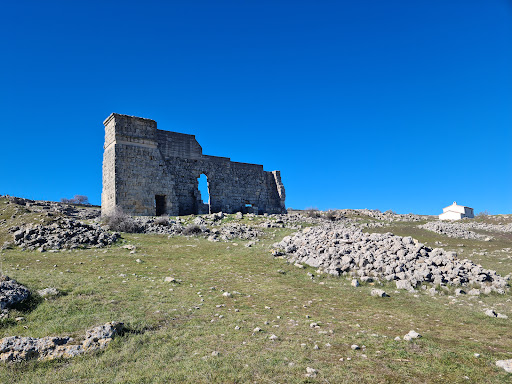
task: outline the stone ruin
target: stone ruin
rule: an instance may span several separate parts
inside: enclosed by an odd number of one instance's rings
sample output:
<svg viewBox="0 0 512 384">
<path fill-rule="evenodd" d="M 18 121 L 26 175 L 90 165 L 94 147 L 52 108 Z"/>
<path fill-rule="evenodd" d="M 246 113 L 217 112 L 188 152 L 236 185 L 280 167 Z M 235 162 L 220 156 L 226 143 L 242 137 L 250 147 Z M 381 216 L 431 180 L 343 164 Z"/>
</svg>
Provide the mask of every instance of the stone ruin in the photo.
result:
<svg viewBox="0 0 512 384">
<path fill-rule="evenodd" d="M 103 164 L 102 214 L 110 214 L 119 206 L 126 214 L 143 216 L 178 215 L 200 214 L 221 212 L 230 213 L 286 213 L 285 204 L 285 190 L 280 178 L 280 171 L 265 172 L 262 165 L 233 162 L 229 158 L 204 155 L 201 148 L 194 135 L 158 130 L 156 121 L 149 119 L 113 113 L 104 121 L 105 129 L 105 138 Z M 202 174 L 206 175 L 209 195 L 208 204 L 203 202 L 198 186 L 198 179 Z"/>
</svg>

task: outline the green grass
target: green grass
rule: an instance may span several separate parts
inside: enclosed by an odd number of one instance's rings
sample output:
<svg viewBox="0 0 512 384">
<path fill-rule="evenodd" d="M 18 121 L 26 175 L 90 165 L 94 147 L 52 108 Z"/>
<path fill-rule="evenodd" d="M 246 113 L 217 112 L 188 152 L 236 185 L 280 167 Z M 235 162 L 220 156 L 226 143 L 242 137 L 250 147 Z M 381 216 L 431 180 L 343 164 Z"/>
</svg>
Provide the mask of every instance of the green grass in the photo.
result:
<svg viewBox="0 0 512 384">
<path fill-rule="evenodd" d="M 0 365 L 0 383 L 181 383 L 347 383 L 351 382 L 374 383 L 503 383 L 512 381 L 512 376 L 495 367 L 495 360 L 512 358 L 512 320 L 493 319 L 484 315 L 483 309 L 490 306 L 512 318 L 511 296 L 451 297 L 444 295 L 431 297 L 421 293 L 396 292 L 391 284 L 382 286 L 392 297 L 376 298 L 370 296 L 371 283 L 353 289 L 348 279 L 319 275 L 311 268 L 300 269 L 270 255 L 271 244 L 293 231 L 286 229 L 266 230 L 267 236 L 250 249 L 241 240 L 213 243 L 201 238 L 168 237 L 160 235 L 123 234 L 123 242 L 110 248 L 43 253 L 9 249 L 1 253 L 3 272 L 34 290 L 53 286 L 66 293 L 52 300 L 36 301 L 32 307 L 13 312 L 10 317 L 25 316 L 24 322 L 4 321 L 0 329 L 0 337 L 14 335 L 40 337 L 51 335 L 71 335 L 79 340 L 86 329 L 114 320 L 123 321 L 131 331 L 113 341 L 105 351 L 68 360 Z M 442 241 L 452 245 L 451 239 L 417 231 L 413 222 L 395 228 L 425 237 L 423 241 Z M 465 252 L 499 244 L 454 239 L 454 244 L 466 243 Z M 424 337 L 413 342 L 394 341 L 395 336 L 403 336 L 413 328 Z M 306 366 L 319 370 L 317 378 L 305 378 Z M 504 272 L 511 270 L 512 260 L 498 264 Z M 136 254 L 120 246 L 127 243 L 137 245 Z M 489 267 L 498 263 L 482 256 L 482 265 Z M 163 282 L 166 275 L 181 280 L 179 284 Z M 239 293 L 230 298 L 222 297 L 222 290 Z M 352 351 L 351 344 L 366 345 L 362 351 Z M 279 336 L 277 341 L 268 340 L 271 333 Z M 320 323 L 320 328 L 310 328 L 312 322 Z M 260 327 L 264 331 L 252 334 L 255 327 Z"/>
</svg>

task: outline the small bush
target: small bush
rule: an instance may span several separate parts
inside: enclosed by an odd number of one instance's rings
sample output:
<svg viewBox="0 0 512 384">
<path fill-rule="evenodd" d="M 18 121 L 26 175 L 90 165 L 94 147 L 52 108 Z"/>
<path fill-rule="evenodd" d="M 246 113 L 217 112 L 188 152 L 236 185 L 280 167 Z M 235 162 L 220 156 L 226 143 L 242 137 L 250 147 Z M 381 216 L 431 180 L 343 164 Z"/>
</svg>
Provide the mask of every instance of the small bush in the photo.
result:
<svg viewBox="0 0 512 384">
<path fill-rule="evenodd" d="M 170 222 L 169 223 L 169 218 L 166 216 L 159 216 L 161 217 L 157 217 L 154 222 L 156 225 L 165 226 L 169 226 Z"/>
<path fill-rule="evenodd" d="M 490 215 L 490 212 L 486 210 L 479 212 L 476 216 L 481 218 L 485 218 Z"/>
<path fill-rule="evenodd" d="M 320 211 L 317 209 L 319 208 L 308 208 L 304 211 L 307 217 L 317 218 L 321 216 Z"/>
<path fill-rule="evenodd" d="M 88 197 L 83 195 L 75 195 L 72 199 L 62 198 L 61 197 L 61 201 L 62 203 L 71 204 L 75 204 L 90 205 Z"/>
<path fill-rule="evenodd" d="M 184 228 L 183 232 L 183 235 L 189 236 L 193 236 L 198 235 L 202 233 L 202 230 L 198 225 L 192 224 Z"/>
<path fill-rule="evenodd" d="M 120 208 L 116 208 L 111 214 L 102 216 L 102 220 L 103 224 L 108 225 L 110 230 L 129 233 L 138 233 L 142 231 L 142 229 L 138 223 L 130 216 L 126 214 Z"/>
<path fill-rule="evenodd" d="M 335 221 L 337 220 L 337 216 L 335 211 L 331 210 L 330 210 L 325 213 L 325 218 L 330 221 Z"/>
</svg>

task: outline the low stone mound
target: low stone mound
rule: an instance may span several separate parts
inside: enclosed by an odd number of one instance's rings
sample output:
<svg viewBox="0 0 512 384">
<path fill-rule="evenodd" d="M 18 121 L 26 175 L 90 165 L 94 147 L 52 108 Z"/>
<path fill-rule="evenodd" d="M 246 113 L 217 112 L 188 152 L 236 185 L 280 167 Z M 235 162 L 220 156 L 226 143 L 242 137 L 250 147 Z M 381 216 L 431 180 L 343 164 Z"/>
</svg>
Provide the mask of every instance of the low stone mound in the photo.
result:
<svg viewBox="0 0 512 384">
<path fill-rule="evenodd" d="M 364 233 L 356 226 L 337 223 L 308 228 L 292 236 L 288 236 L 274 246 L 282 250 L 290 262 L 306 264 L 334 275 L 347 274 L 358 276 L 363 280 L 374 279 L 382 279 L 396 282 L 397 288 L 408 289 L 416 288 L 422 283 L 430 283 L 437 285 L 471 286 L 476 285 L 481 286 L 483 293 L 497 292 L 503 294 L 508 286 L 507 280 L 491 270 L 487 270 L 467 259 L 459 260 L 455 252 L 448 252 L 439 248 L 431 249 L 409 237 L 396 236 L 390 233 Z"/>
<path fill-rule="evenodd" d="M 470 221 L 459 221 L 452 224 L 456 224 L 459 227 L 463 229 L 475 230 L 479 230 L 489 232 L 512 233 L 512 223 L 504 224 L 493 224 L 473 221 L 469 220 Z"/>
<path fill-rule="evenodd" d="M 247 240 L 255 239 L 259 236 L 263 234 L 263 232 L 253 227 L 244 224 L 234 223 L 227 223 L 218 228 L 211 231 L 212 235 L 218 236 L 221 240 L 226 241 L 231 240 L 237 238 Z"/>
<path fill-rule="evenodd" d="M 80 344 L 73 344 L 74 340 L 69 337 L 48 337 L 38 338 L 14 336 L 6 337 L 0 340 L 0 361 L 5 362 L 16 362 L 25 361 L 33 359 L 44 360 L 50 360 L 58 358 L 70 358 L 81 354 L 106 348 L 113 338 L 123 332 L 124 328 L 123 323 L 117 322 L 110 322 L 100 326 L 96 327 L 86 331 L 85 340 Z"/>
<path fill-rule="evenodd" d="M 161 217 L 154 218 L 150 217 L 136 217 L 134 219 L 138 226 L 139 226 L 142 233 L 157 234 L 165 234 L 173 236 L 178 235 L 182 233 L 184 229 L 183 225 L 176 222 L 167 218 Z"/>
<path fill-rule="evenodd" d="M 27 299 L 30 295 L 30 291 L 24 286 L 20 284 L 15 280 L 11 279 L 5 275 L 0 275 L 0 311 L 7 310 L 13 306 Z"/>
<path fill-rule="evenodd" d="M 262 230 L 243 224 L 234 222 L 224 223 L 215 223 L 206 221 L 203 217 L 199 216 L 194 219 L 192 224 L 185 226 L 172 220 L 168 220 L 160 218 L 140 217 L 133 218 L 142 233 L 166 234 L 170 236 L 177 236 L 182 235 L 187 236 L 194 235 L 207 237 L 212 241 L 228 241 L 236 238 L 244 240 L 248 240 L 255 239 L 263 234 Z M 211 226 L 211 224 L 216 224 L 216 226 Z"/>
<path fill-rule="evenodd" d="M 70 249 L 88 247 L 104 247 L 113 244 L 121 236 L 117 233 L 112 233 L 105 230 L 96 224 L 90 225 L 77 220 L 64 218 L 59 218 L 50 224 L 46 225 L 38 225 L 30 224 L 25 226 L 9 228 L 13 235 L 14 243 L 19 246 L 31 250 L 40 249 L 41 251 L 51 249 Z"/>
<path fill-rule="evenodd" d="M 417 227 L 424 229 L 440 234 L 453 238 L 469 239 L 478 240 L 484 240 L 490 237 L 489 236 L 476 233 L 476 232 L 468 230 L 461 226 L 461 223 L 455 223 L 439 222 L 432 221 Z"/>
<path fill-rule="evenodd" d="M 388 211 L 382 212 L 378 210 L 364 209 L 341 209 L 343 210 L 332 211 L 339 214 L 346 215 L 366 216 L 375 219 L 390 222 L 414 222 L 424 220 L 424 216 L 417 215 L 409 213 L 410 214 L 398 214 L 390 210 Z"/>
<path fill-rule="evenodd" d="M 86 205 L 81 205 L 39 200 L 31 200 L 29 199 L 11 196 L 5 196 L 9 201 L 12 204 L 23 206 L 29 210 L 34 212 L 57 213 L 70 217 L 84 220 L 96 218 L 100 216 L 100 211 L 97 207 Z"/>
</svg>

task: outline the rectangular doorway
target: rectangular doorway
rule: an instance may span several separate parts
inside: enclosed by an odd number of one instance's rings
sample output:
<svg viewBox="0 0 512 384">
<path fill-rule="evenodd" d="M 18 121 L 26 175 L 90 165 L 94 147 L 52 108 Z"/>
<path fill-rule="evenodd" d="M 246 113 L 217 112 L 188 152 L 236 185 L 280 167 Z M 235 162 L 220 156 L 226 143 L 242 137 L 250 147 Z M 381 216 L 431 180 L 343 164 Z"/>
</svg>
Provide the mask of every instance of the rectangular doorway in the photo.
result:
<svg viewBox="0 0 512 384">
<path fill-rule="evenodd" d="M 166 196 L 164 195 L 155 195 L 155 202 L 156 212 L 156 216 L 161 216 L 165 214 L 166 212 Z"/>
</svg>

